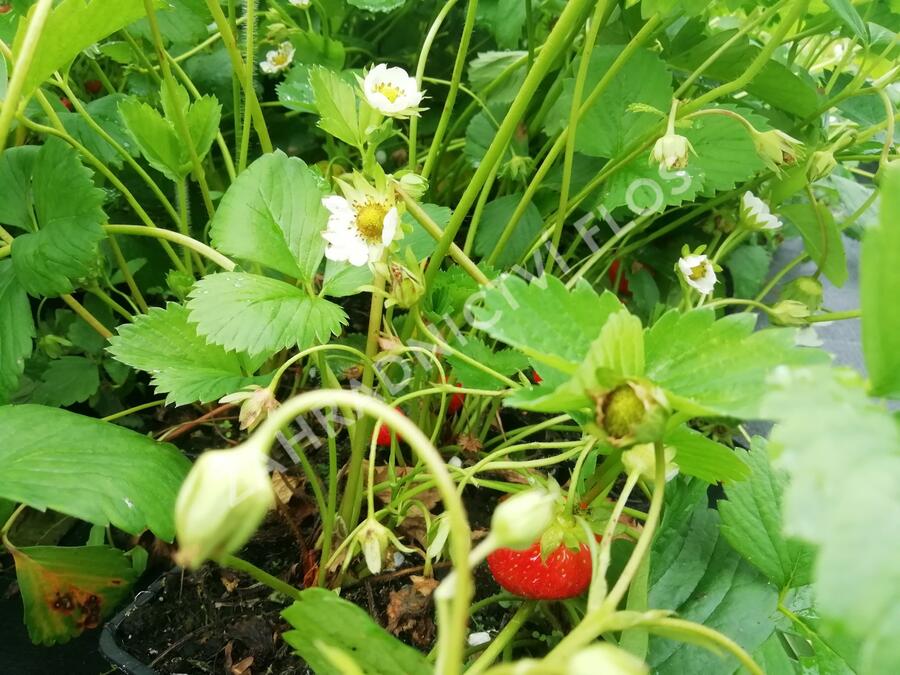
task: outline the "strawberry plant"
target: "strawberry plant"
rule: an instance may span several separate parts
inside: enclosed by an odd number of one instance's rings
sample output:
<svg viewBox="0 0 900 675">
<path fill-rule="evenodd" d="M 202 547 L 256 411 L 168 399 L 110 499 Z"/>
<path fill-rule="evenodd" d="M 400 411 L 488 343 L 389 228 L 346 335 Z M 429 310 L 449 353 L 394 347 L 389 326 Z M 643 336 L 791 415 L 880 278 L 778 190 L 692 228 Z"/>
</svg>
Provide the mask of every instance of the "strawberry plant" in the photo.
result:
<svg viewBox="0 0 900 675">
<path fill-rule="evenodd" d="M 898 671 L 900 474 L 900 304 L 900 163 L 896 152 L 900 7 L 877 0 L 674 2 L 666 0 L 13 0 L 0 6 L 0 595 L 21 610 L 30 641 L 43 646 L 86 639 L 145 588 L 149 591 L 105 628 L 104 650 L 117 666 L 124 652 L 155 672 L 478 673 L 890 673 Z"/>
</svg>

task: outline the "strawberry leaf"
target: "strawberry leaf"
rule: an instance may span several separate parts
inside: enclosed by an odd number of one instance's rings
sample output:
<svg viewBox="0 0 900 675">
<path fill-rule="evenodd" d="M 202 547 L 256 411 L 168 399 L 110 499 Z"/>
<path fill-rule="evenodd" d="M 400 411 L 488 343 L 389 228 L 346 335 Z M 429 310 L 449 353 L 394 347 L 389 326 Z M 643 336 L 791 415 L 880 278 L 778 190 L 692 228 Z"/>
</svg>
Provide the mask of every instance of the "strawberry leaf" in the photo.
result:
<svg viewBox="0 0 900 675">
<path fill-rule="evenodd" d="M 16 568 L 16 574 L 25 610 L 24 615 L 30 638 L 34 643 L 48 645 L 67 642 L 87 629 L 96 628 L 130 593 L 131 587 L 140 574 L 126 553 L 108 546 L 65 547 L 45 546 L 10 548 Z"/>
</svg>

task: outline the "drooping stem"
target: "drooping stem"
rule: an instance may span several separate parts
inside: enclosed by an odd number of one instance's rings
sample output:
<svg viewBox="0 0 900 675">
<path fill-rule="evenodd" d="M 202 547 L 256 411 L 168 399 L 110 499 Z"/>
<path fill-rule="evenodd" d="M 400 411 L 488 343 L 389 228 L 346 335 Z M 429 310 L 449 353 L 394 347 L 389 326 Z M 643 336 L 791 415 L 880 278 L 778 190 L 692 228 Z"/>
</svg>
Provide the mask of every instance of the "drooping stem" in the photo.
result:
<svg viewBox="0 0 900 675">
<path fill-rule="evenodd" d="M 491 666 L 507 645 L 511 642 L 534 611 L 537 606 L 536 601 L 526 601 L 521 603 L 511 618 L 467 671 L 467 675 L 478 675 Z"/>
<path fill-rule="evenodd" d="M 247 574 L 258 581 L 287 597 L 295 601 L 302 601 L 302 596 L 299 590 L 268 573 L 253 564 L 234 555 L 226 555 L 219 561 L 221 565 Z"/>
<path fill-rule="evenodd" d="M 218 265 L 227 271 L 232 271 L 237 267 L 236 263 L 206 244 L 180 233 L 160 228 L 153 228 L 137 225 L 108 224 L 103 226 L 104 230 L 111 234 L 120 234 L 142 236 L 155 238 L 179 244 L 200 254 Z"/>
<path fill-rule="evenodd" d="M 413 422 L 383 402 L 357 392 L 338 389 L 324 389 L 305 393 L 288 400 L 270 414 L 253 436 L 269 447 L 281 428 L 305 412 L 316 409 L 329 409 L 336 405 L 356 409 L 362 414 L 379 418 L 413 450 L 427 467 L 442 499 L 450 526 L 450 555 L 454 564 L 455 592 L 446 602 L 445 620 L 439 622 L 438 659 L 447 675 L 457 675 L 462 667 L 469 605 L 473 591 L 472 575 L 470 562 L 471 534 L 461 499 L 456 490 L 455 485 L 439 452 Z"/>
</svg>

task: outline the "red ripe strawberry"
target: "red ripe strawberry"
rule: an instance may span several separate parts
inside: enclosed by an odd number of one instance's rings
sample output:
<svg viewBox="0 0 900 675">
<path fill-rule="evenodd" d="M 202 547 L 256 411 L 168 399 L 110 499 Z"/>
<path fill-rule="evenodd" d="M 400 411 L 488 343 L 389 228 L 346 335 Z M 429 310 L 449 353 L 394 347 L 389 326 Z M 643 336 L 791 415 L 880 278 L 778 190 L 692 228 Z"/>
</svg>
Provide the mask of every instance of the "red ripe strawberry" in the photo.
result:
<svg viewBox="0 0 900 675">
<path fill-rule="evenodd" d="M 86 81 L 84 85 L 86 90 L 87 91 L 92 94 L 96 94 L 100 92 L 103 86 L 100 80 L 95 79 L 91 79 Z"/>
<path fill-rule="evenodd" d="M 494 579 L 507 591 L 521 597 L 538 600 L 560 600 L 575 597 L 585 592 L 590 584 L 592 572 L 592 563 L 590 550 L 586 544 L 580 542 L 578 552 L 569 548 L 562 543 L 547 557 L 546 561 L 542 561 L 540 540 L 526 550 L 498 549 L 488 556 L 487 561 Z"/>
<path fill-rule="evenodd" d="M 379 429 L 376 440 L 376 445 L 383 447 L 390 447 L 392 442 L 393 433 L 387 424 L 382 424 Z M 394 409 L 403 415 L 403 411 L 398 407 Z M 398 439 L 402 441 L 402 436 Z"/>
<path fill-rule="evenodd" d="M 463 406 L 465 397 L 465 395 L 461 393 L 454 393 L 451 397 L 448 406 L 448 411 L 450 415 L 454 415 L 459 412 Z M 457 383 L 456 387 L 461 387 L 461 384 Z"/>
<path fill-rule="evenodd" d="M 539 384 L 543 381 L 541 377 L 536 370 L 532 370 L 532 379 L 534 384 Z"/>
<path fill-rule="evenodd" d="M 620 264 L 620 260 L 614 260 L 611 265 L 608 271 L 609 280 L 612 284 L 616 284 L 616 280 L 619 275 Z M 630 291 L 628 280 L 623 271 L 618 287 L 618 292 L 622 294 L 628 294 Z"/>
<path fill-rule="evenodd" d="M 61 104 L 67 109 L 71 112 L 73 110 L 73 106 L 70 100 L 66 97 L 62 97 L 59 99 Z"/>
<path fill-rule="evenodd" d="M 7 3 L 3 3 L 1 4 L 0 5 L 0 15 L 2 15 L 8 13 L 12 11 L 12 7 L 11 4 Z"/>
</svg>

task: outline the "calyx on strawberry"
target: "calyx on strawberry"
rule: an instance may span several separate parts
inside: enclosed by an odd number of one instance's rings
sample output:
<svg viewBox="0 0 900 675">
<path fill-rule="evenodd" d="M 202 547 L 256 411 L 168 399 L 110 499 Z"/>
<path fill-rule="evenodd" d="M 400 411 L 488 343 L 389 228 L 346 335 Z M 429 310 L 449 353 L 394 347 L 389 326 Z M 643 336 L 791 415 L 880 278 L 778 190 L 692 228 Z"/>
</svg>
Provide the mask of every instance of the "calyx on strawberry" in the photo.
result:
<svg viewBox="0 0 900 675">
<path fill-rule="evenodd" d="M 525 550 L 499 549 L 488 555 L 487 562 L 494 578 L 506 591 L 525 598 L 539 600 L 559 600 L 577 597 L 587 590 L 591 582 L 593 565 L 591 553 L 580 528 L 565 528 L 557 524 L 545 532 L 541 539 Z"/>
<path fill-rule="evenodd" d="M 580 543 L 575 551 L 562 543 L 545 558 L 542 554 L 541 542 L 537 542 L 524 551 L 516 551 L 509 549 L 499 549 L 488 556 L 487 561 L 493 577 L 507 591 L 521 597 L 538 600 L 559 600 L 577 597 L 586 591 L 590 585 L 592 574 L 592 560 L 590 550 L 586 544 Z"/>
</svg>

